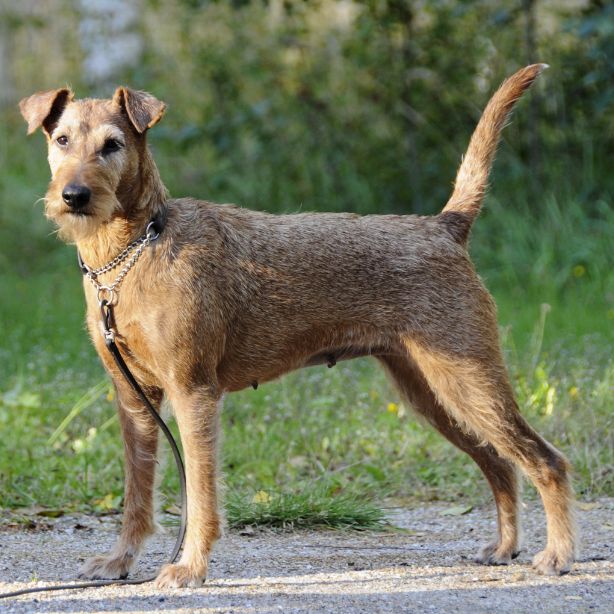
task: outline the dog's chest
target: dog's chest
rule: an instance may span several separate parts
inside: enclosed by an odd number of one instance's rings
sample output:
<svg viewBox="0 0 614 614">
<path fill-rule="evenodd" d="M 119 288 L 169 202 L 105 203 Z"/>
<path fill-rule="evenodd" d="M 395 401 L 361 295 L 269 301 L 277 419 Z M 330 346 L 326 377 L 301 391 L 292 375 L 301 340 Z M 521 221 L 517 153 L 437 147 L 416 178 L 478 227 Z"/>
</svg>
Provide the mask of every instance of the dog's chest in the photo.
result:
<svg viewBox="0 0 614 614">
<path fill-rule="evenodd" d="M 150 311 L 148 315 L 144 309 L 133 307 L 128 309 L 120 303 L 114 307 L 113 314 L 110 324 L 114 334 L 116 342 L 125 360 L 141 381 L 145 382 L 154 378 L 158 379 L 160 369 L 158 365 L 160 358 L 158 354 L 163 351 L 157 342 L 155 331 L 156 327 L 152 324 L 155 314 Z M 87 321 L 89 331 L 95 346 L 103 362 L 109 364 L 110 355 L 106 346 L 104 339 L 105 328 L 100 307 L 96 301 L 90 301 L 88 296 L 88 306 Z"/>
</svg>

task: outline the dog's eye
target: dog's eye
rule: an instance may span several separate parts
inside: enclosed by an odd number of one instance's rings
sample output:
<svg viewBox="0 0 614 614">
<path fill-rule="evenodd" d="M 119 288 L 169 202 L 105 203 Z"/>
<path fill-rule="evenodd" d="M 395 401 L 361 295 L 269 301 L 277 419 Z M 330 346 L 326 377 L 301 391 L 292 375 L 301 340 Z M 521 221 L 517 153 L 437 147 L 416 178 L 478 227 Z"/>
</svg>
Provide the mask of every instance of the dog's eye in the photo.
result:
<svg viewBox="0 0 614 614">
<path fill-rule="evenodd" d="M 111 138 L 106 140 L 105 141 L 101 152 L 103 156 L 104 156 L 117 151 L 124 145 L 116 139 Z"/>
<path fill-rule="evenodd" d="M 62 135 L 56 139 L 56 143 L 61 147 L 66 147 L 68 143 L 68 139 L 66 136 Z"/>
</svg>

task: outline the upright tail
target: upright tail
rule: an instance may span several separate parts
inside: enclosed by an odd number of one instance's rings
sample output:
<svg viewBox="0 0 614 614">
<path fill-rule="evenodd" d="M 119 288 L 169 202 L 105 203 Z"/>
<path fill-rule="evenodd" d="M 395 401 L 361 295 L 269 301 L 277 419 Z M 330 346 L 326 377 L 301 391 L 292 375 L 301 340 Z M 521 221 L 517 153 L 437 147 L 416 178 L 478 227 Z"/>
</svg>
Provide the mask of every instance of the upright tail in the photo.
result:
<svg viewBox="0 0 614 614">
<path fill-rule="evenodd" d="M 440 217 L 448 226 L 451 233 L 462 243 L 466 241 L 472 224 L 479 212 L 488 184 L 488 177 L 495 154 L 500 134 L 516 103 L 537 77 L 549 65 L 545 64 L 534 64 L 521 69 L 504 81 L 488 103 L 472 136 L 465 156 L 457 173 L 453 193 L 444 208 Z"/>
</svg>

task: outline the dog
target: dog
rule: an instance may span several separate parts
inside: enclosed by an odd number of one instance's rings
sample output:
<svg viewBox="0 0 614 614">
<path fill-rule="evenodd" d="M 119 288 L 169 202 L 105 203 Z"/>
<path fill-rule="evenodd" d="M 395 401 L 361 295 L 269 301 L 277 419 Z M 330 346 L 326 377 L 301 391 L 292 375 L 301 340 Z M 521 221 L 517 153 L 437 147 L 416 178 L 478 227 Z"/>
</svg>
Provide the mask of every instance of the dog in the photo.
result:
<svg viewBox="0 0 614 614">
<path fill-rule="evenodd" d="M 477 560 L 485 564 L 507 564 L 519 553 L 518 467 L 532 480 L 542 498 L 547 518 L 547 545 L 532 561 L 539 573 L 560 574 L 571 570 L 576 544 L 568 460 L 530 427 L 519 413 L 500 350 L 495 305 L 475 271 L 466 250 L 471 226 L 480 210 L 499 136 L 517 100 L 546 66 L 540 64 L 522 68 L 504 82 L 486 106 L 459 169 L 452 195 L 440 214 L 431 217 L 310 213 L 275 215 L 188 198 L 170 199 L 145 140 L 147 132 L 164 116 L 165 104 L 146 92 L 119 87 L 111 99 L 76 99 L 68 87 L 37 93 L 19 102 L 30 133 L 41 127 L 46 137 L 52 178 L 45 197 L 45 214 L 57 225 L 62 239 L 75 243 L 86 265 L 100 268 L 142 235 L 152 219 L 166 220 L 159 237 L 147 245 L 113 297 L 117 342 L 129 366 L 157 409 L 165 397 L 171 404 L 178 425 L 187 465 L 188 521 L 185 546 L 179 562 L 163 566 L 156 581 L 158 587 L 199 587 L 206 577 L 209 552 L 222 531 L 217 488 L 219 415 L 224 394 L 276 378 L 296 368 L 370 355 L 380 362 L 409 404 L 445 437 L 475 460 L 491 485 L 498 513 L 498 536 L 480 550 Z M 118 371 L 101 336 L 99 294 L 86 276 L 87 325 L 95 347 L 115 386 L 125 450 L 125 501 L 121 535 L 111 553 L 87 560 L 80 574 L 88 579 L 126 577 L 147 536 L 154 531 L 153 497 L 158 434 L 155 423 Z"/>
</svg>

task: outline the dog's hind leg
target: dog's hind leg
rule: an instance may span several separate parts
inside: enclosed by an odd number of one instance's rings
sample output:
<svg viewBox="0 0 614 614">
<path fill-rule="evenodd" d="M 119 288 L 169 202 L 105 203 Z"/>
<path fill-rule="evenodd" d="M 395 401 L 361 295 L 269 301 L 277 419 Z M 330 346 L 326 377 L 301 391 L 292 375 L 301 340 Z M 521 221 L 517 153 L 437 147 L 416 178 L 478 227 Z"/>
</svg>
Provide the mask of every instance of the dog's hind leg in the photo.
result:
<svg viewBox="0 0 614 614">
<path fill-rule="evenodd" d="M 498 539 L 484 546 L 478 554 L 477 561 L 486 564 L 507 564 L 518 554 L 519 542 L 518 506 L 519 499 L 517 471 L 513 463 L 501 457 L 492 446 L 482 444 L 472 433 L 468 433 L 459 427 L 458 423 L 447 413 L 438 401 L 417 366 L 410 357 L 400 356 L 384 356 L 380 358 L 392 379 L 402 394 L 415 410 L 452 443 L 471 457 L 482 471 L 491 486 L 496 503 L 498 518 Z"/>
<path fill-rule="evenodd" d="M 154 503 L 155 473 L 157 461 L 158 427 L 130 386 L 117 374 L 114 380 L 117 397 L 119 418 L 124 442 L 125 464 L 125 485 L 124 508 L 121 534 L 113 550 L 107 555 L 93 557 L 85 562 L 80 572 L 81 577 L 92 579 L 113 579 L 126 577 L 136 558 L 146 538 L 154 532 Z M 159 410 L 162 399 L 162 391 L 158 388 L 147 388 L 147 394 L 154 407 Z"/>
<path fill-rule="evenodd" d="M 575 554 L 575 530 L 573 514 L 573 497 L 569 479 L 569 464 L 562 454 L 537 434 L 522 417 L 517 407 L 498 345 L 494 315 L 491 322 L 487 322 L 488 315 L 483 311 L 479 331 L 472 331 L 470 318 L 461 327 L 466 333 L 448 337 L 436 336 L 431 343 L 406 337 L 405 344 L 437 400 L 446 411 L 466 432 L 471 433 L 481 442 L 492 447 L 502 457 L 516 464 L 527 474 L 538 490 L 543 502 L 547 520 L 548 536 L 546 548 L 534 558 L 533 564 L 538 572 L 548 574 L 566 573 L 570 570 Z"/>
</svg>

